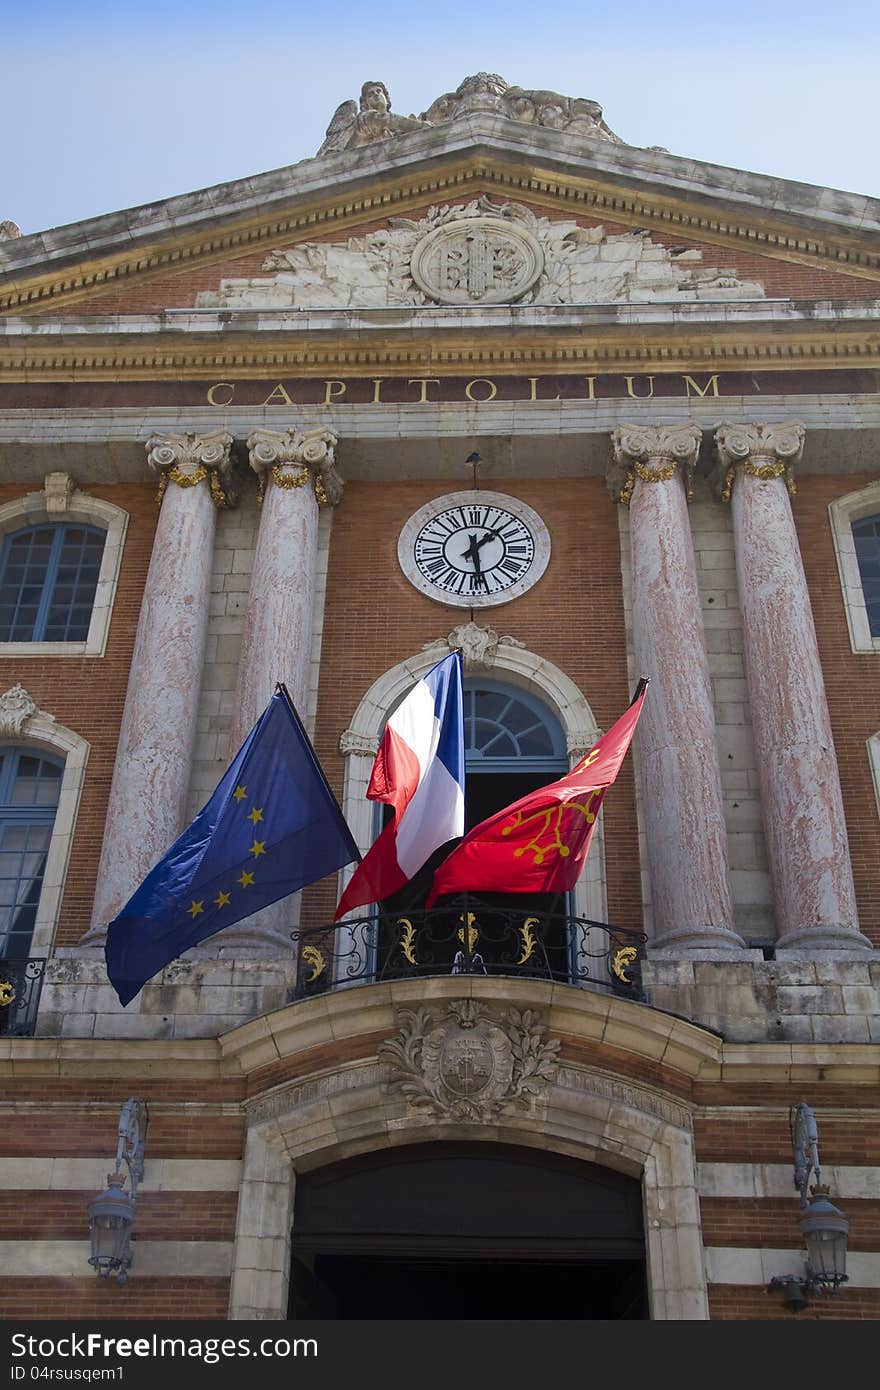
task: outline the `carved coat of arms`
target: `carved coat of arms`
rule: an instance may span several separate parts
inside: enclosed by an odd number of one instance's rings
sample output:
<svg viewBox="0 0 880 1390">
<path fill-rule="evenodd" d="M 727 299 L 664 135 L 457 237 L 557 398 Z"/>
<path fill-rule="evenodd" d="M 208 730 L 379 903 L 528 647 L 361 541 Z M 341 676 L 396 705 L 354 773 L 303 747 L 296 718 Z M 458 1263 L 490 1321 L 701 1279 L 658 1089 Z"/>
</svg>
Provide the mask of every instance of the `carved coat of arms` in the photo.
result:
<svg viewBox="0 0 880 1390">
<path fill-rule="evenodd" d="M 378 1059 L 391 1065 L 391 1086 L 403 1092 L 413 1106 L 453 1120 L 489 1121 L 510 1103 L 527 1108 L 533 1097 L 542 1094 L 556 1073 L 559 1040 L 544 1041 L 544 1026 L 536 1011 L 508 1009 L 498 1014 L 476 1000 L 453 1000 L 442 1013 L 430 1008 L 398 1011 L 402 1026 L 397 1037 L 382 1044 Z"/>
<path fill-rule="evenodd" d="M 418 243 L 412 255 L 410 272 L 416 284 L 431 299 L 444 304 L 487 304 L 512 302 L 526 293 L 538 279 L 544 267 L 544 255 L 538 241 L 525 226 L 517 225 L 510 216 L 502 217 L 493 209 L 489 215 L 464 217 L 432 231 Z M 504 210 L 518 209 L 510 203 Z"/>
</svg>

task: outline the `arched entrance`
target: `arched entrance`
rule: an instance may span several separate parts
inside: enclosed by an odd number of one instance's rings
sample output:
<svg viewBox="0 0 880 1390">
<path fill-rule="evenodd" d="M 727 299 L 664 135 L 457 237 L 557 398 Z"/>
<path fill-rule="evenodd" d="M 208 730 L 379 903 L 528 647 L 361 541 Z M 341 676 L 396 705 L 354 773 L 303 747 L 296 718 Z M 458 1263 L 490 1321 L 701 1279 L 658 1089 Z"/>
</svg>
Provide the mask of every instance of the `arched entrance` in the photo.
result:
<svg viewBox="0 0 880 1390">
<path fill-rule="evenodd" d="M 300 1176 L 296 1191 L 289 1317 L 344 1319 L 502 1319 L 506 1318 L 618 1320 L 647 1319 L 641 1186 L 636 1179 L 597 1165 L 550 1152 L 504 1144 L 440 1142 L 415 1144 L 337 1162 Z"/>
<path fill-rule="evenodd" d="M 474 975 L 467 983 L 467 996 L 494 1012 L 528 1014 L 550 1039 L 569 1037 L 573 1057 L 560 1063 L 544 1095 L 533 1096 L 529 1108 L 503 1102 L 484 1120 L 461 1121 L 414 1106 L 379 1055 L 413 1015 L 425 1007 L 438 1019 L 463 997 L 459 976 L 415 979 L 329 993 L 314 1004 L 296 1003 L 231 1032 L 221 1040 L 224 1065 L 248 1079 L 247 1127 L 234 1246 L 229 1309 L 230 1319 L 277 1319 L 287 1316 L 292 1257 L 301 1258 L 295 1198 L 315 1173 L 373 1154 L 376 1164 L 394 1171 L 395 1154 L 418 1144 L 439 1153 L 439 1145 L 473 1142 L 484 1150 L 502 1146 L 538 1152 L 546 1192 L 530 1205 L 540 1212 L 553 1200 L 557 1156 L 576 1160 L 583 1174 L 593 1164 L 640 1185 L 650 1316 L 657 1320 L 706 1319 L 708 1310 L 691 1108 L 680 1096 L 680 1081 L 718 1072 L 723 1051 L 719 1037 L 683 1021 L 626 1000 L 524 978 L 497 981 Z M 670 1095 L 660 1083 L 644 1086 L 639 1077 L 656 1074 L 658 1056 L 666 1054 L 677 1080 Z"/>
</svg>

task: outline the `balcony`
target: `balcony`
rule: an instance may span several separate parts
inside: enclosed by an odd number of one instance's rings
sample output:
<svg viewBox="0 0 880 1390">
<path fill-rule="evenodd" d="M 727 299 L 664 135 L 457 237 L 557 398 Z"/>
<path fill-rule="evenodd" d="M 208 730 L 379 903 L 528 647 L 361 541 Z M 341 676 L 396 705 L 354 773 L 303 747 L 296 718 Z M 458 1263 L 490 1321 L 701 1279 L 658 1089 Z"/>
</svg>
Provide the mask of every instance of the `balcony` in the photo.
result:
<svg viewBox="0 0 880 1390">
<path fill-rule="evenodd" d="M 29 1037 L 34 1033 L 46 963 L 44 958 L 0 959 L 0 1036 Z"/>
<path fill-rule="evenodd" d="M 300 964 L 293 999 L 304 999 L 334 989 L 395 979 L 457 975 L 500 976 L 549 980 L 642 1001 L 641 965 L 646 939 L 644 934 L 565 914 L 485 906 L 478 901 L 461 899 L 458 904 L 428 911 L 376 914 L 346 920 L 334 925 L 292 932 Z"/>
</svg>

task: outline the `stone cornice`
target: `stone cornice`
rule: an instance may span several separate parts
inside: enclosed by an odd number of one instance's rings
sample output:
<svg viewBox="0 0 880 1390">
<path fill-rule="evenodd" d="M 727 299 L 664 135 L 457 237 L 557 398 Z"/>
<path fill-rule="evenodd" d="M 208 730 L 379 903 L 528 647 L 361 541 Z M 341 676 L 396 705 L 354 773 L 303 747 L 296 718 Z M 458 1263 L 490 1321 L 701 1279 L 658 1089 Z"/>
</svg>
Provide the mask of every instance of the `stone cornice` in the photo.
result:
<svg viewBox="0 0 880 1390">
<path fill-rule="evenodd" d="M 501 193 L 522 199 L 552 215 L 581 215 L 674 233 L 700 242 L 729 247 L 744 246 L 759 254 L 869 278 L 880 278 L 877 204 L 872 200 L 702 165 L 675 157 L 613 145 L 611 158 L 601 142 L 591 142 L 588 163 L 581 148 L 561 137 L 545 141 L 521 163 L 522 136 L 509 134 L 475 148 L 466 128 L 441 142 L 423 133 L 397 142 L 393 158 L 365 160 L 361 150 L 293 167 L 301 174 L 298 189 L 291 169 L 243 182 L 248 198 L 229 196 L 229 185 L 173 200 L 156 211 L 148 208 L 14 241 L 6 257 L 7 273 L 0 275 L 0 312 L 39 313 L 49 305 L 72 305 L 91 295 L 180 269 L 209 266 L 276 243 L 339 236 L 352 228 L 469 193 Z M 560 140 L 567 153 L 554 163 L 551 147 Z M 476 122 L 473 133 L 486 141 L 485 123 Z M 254 197 L 264 181 L 275 196 Z"/>
<path fill-rule="evenodd" d="M 875 1089 L 880 1081 L 880 1044 L 725 1043 L 712 1033 L 664 1012 L 592 992 L 534 982 L 472 980 L 469 990 L 458 978 L 376 985 L 315 998 L 253 1020 L 215 1040 L 0 1038 L 0 1079 L 25 1080 L 36 1086 L 41 1079 L 82 1080 L 84 1087 L 104 1077 L 125 1085 L 147 1075 L 155 1079 L 231 1081 L 343 1037 L 356 1044 L 357 1037 L 392 1035 L 396 1027 L 394 1007 L 461 997 L 464 992 L 497 1004 L 546 1008 L 548 1035 L 613 1049 L 614 1063 L 594 1061 L 610 1076 L 625 1076 L 624 1055 L 669 1067 L 680 1081 L 775 1084 L 829 1082 Z M 20 1109 L 37 1103 L 19 1099 L 14 1105 Z M 238 1108 L 232 1099 L 223 1108 L 232 1114 Z M 78 1102 L 74 1094 L 59 1103 L 69 1106 Z M 563 1065 L 577 1068 L 581 1064 L 569 1058 Z"/>
<path fill-rule="evenodd" d="M 176 379 L 183 375 L 213 381 L 228 378 L 299 376 L 322 378 L 380 373 L 392 376 L 527 375 L 530 368 L 552 371 L 685 372 L 754 369 L 801 370 L 823 366 L 880 367 L 880 323 L 867 316 L 861 320 L 837 322 L 833 333 L 825 322 L 803 318 L 792 324 L 736 321 L 693 323 L 676 319 L 652 324 L 601 319 L 595 325 L 570 323 L 556 329 L 517 317 L 515 338 L 507 321 L 504 327 L 487 327 L 476 336 L 453 317 L 444 326 L 439 319 L 417 331 L 391 323 L 367 331 L 357 322 L 338 332 L 309 331 L 283 334 L 273 331 L 211 335 L 152 335 L 128 342 L 91 335 L 60 342 L 49 335 L 11 336 L 0 342 L 0 381 L 63 381 L 73 379 Z"/>
</svg>

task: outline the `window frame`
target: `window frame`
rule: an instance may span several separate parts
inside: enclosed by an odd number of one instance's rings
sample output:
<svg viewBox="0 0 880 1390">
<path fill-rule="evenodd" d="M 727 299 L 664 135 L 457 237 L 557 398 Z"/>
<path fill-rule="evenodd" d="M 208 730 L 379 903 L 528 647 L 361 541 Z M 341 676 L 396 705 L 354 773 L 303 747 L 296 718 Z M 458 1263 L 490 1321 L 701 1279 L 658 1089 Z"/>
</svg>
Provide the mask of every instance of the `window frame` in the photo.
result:
<svg viewBox="0 0 880 1390">
<path fill-rule="evenodd" d="M 24 641 L 0 642 L 0 658 L 22 658 L 103 656 L 106 649 L 112 611 L 119 579 L 123 549 L 128 523 L 128 513 L 118 506 L 75 489 L 69 497 L 63 511 L 48 511 L 46 493 L 29 493 L 0 507 L 0 544 L 10 535 L 36 526 L 66 524 L 90 526 L 105 532 L 105 542 L 87 638 L 79 641 Z"/>
<path fill-rule="evenodd" d="M 880 653 L 880 636 L 871 636 L 870 623 L 852 527 L 854 523 L 880 514 L 880 481 L 860 490 L 837 499 L 829 505 L 829 515 L 852 651 L 857 654 Z"/>
</svg>

